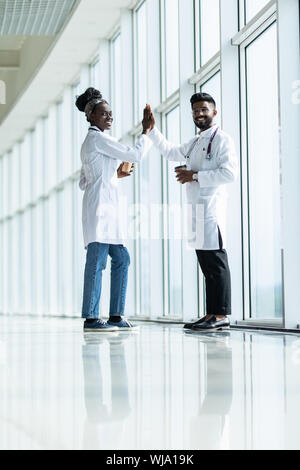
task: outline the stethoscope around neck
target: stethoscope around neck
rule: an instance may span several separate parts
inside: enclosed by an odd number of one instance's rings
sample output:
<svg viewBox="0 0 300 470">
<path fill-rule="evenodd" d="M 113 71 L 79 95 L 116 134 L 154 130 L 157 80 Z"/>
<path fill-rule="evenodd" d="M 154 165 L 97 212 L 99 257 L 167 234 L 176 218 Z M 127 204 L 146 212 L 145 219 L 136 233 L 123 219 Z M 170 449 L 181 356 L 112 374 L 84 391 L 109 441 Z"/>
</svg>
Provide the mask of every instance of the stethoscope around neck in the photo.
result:
<svg viewBox="0 0 300 470">
<path fill-rule="evenodd" d="M 211 153 L 211 149 L 213 141 L 219 130 L 219 127 L 217 127 L 211 136 L 210 139 L 207 150 L 206 154 L 206 158 L 207 160 L 211 160 L 212 156 Z M 190 154 L 191 156 L 192 151 L 196 145 L 198 141 L 198 139 L 196 139 L 189 150 L 189 151 L 185 158 L 188 160 L 190 159 Z"/>
</svg>

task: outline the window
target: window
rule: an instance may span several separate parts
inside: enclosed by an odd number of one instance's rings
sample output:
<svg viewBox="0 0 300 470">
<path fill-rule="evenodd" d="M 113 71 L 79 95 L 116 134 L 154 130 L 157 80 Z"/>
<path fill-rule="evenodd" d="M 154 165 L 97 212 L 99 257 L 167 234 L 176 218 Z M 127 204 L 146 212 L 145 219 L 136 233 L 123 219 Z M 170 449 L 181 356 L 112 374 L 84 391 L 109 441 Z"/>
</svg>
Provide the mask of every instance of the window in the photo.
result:
<svg viewBox="0 0 300 470">
<path fill-rule="evenodd" d="M 44 161 L 43 132 L 44 132 L 43 125 L 43 119 L 39 119 L 37 123 L 36 128 L 34 135 L 34 146 L 35 150 L 34 159 L 34 171 L 35 175 L 34 196 L 35 200 L 43 191 L 43 173 Z"/>
<path fill-rule="evenodd" d="M 100 63 L 98 59 L 90 65 L 90 78 L 91 86 L 97 89 L 100 89 Z"/>
<path fill-rule="evenodd" d="M 221 116 L 221 89 L 220 76 L 220 72 L 218 72 L 206 82 L 201 86 L 201 92 L 204 92 L 210 94 L 214 99 L 216 103 L 216 108 L 218 112 L 217 117 L 216 115 L 215 122 L 220 125 L 222 121 Z"/>
<path fill-rule="evenodd" d="M 73 152 L 72 172 L 76 171 L 81 168 L 80 150 L 81 148 L 81 129 L 80 120 L 81 114 L 75 106 L 76 99 L 80 94 L 80 87 L 78 83 L 72 87 L 72 146 Z"/>
<path fill-rule="evenodd" d="M 270 0 L 244 0 L 245 10 L 245 24 L 249 22 L 260 10 L 262 10 L 269 1 Z"/>
<path fill-rule="evenodd" d="M 174 169 L 179 163 L 167 161 L 167 202 L 169 211 L 167 223 L 168 227 L 168 240 L 167 244 L 168 256 L 168 277 L 169 281 L 168 292 L 168 311 L 170 315 L 182 317 L 182 216 L 181 218 L 182 188 L 176 179 Z M 168 140 L 175 144 L 179 144 L 180 126 L 179 105 L 166 115 L 166 135 Z"/>
<path fill-rule="evenodd" d="M 30 166 L 31 156 L 30 149 L 31 151 L 30 144 L 30 136 L 28 132 L 20 146 L 20 178 L 21 206 L 23 207 L 30 202 L 31 190 L 31 178 L 30 171 L 31 167 Z"/>
<path fill-rule="evenodd" d="M 112 98 L 113 96 L 112 103 L 114 119 L 113 125 L 114 127 L 114 136 L 119 139 L 122 135 L 122 78 L 121 55 L 121 35 L 119 34 L 112 42 Z"/>
<path fill-rule="evenodd" d="M 139 122 L 141 118 L 141 110 L 144 109 L 145 105 L 147 101 L 147 87 L 148 83 L 147 62 L 144 57 L 147 57 L 147 15 L 146 17 L 147 9 L 147 3 L 145 0 L 136 12 L 136 26 L 135 49 L 136 53 L 135 58 L 136 58 L 135 71 L 136 76 L 135 99 L 136 106 L 135 107 L 135 123 Z"/>
<path fill-rule="evenodd" d="M 196 69 L 198 69 L 209 61 L 220 49 L 220 22 L 219 15 L 220 17 L 219 0 L 196 0 L 195 4 L 196 26 Z"/>
<path fill-rule="evenodd" d="M 247 98 L 248 164 L 249 232 L 251 316 L 255 318 L 270 318 L 282 316 L 281 248 L 280 231 L 281 222 L 280 211 L 280 174 L 279 141 L 278 79 L 277 58 L 277 29 L 276 22 L 246 47 L 246 76 Z"/>
<path fill-rule="evenodd" d="M 47 193 L 57 182 L 57 152 L 56 141 L 57 137 L 56 130 L 56 106 L 51 106 L 47 117 L 44 122 L 44 144 L 45 156 L 44 163 L 45 161 L 44 170 L 44 188 Z"/>
<path fill-rule="evenodd" d="M 164 25 L 165 33 L 164 38 L 165 42 L 164 46 L 165 60 L 165 99 L 178 89 L 179 85 L 179 9 L 178 0 L 164 0 Z"/>
<path fill-rule="evenodd" d="M 149 215 L 146 221 L 143 216 L 142 211 L 139 215 L 139 221 L 140 225 L 137 230 L 141 233 L 141 239 L 138 239 L 136 244 L 139 248 L 139 255 L 138 259 L 140 264 L 138 272 L 140 276 L 140 314 L 143 316 L 150 316 L 150 307 L 151 303 L 150 294 L 150 244 L 151 242 L 149 238 L 149 222 L 150 224 Z M 138 173 L 137 173 L 139 184 L 138 202 L 141 206 L 145 205 L 145 208 L 149 208 L 150 203 L 149 200 L 150 191 L 149 182 L 149 161 L 147 156 L 139 165 Z"/>
</svg>

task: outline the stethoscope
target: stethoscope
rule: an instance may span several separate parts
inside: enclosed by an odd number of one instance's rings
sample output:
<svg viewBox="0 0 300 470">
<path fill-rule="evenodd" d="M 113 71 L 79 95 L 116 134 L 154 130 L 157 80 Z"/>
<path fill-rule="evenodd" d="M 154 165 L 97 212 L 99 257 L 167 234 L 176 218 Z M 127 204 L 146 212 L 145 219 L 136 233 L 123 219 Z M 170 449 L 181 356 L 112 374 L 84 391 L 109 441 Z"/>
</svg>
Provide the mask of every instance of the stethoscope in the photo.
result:
<svg viewBox="0 0 300 470">
<path fill-rule="evenodd" d="M 212 157 L 211 152 L 212 143 L 213 143 L 215 137 L 219 130 L 219 127 L 217 127 L 211 136 L 210 139 L 207 150 L 206 157 L 207 160 L 211 160 Z M 186 158 L 187 161 L 189 161 L 192 151 L 196 145 L 198 141 L 198 139 L 196 139 L 189 150 L 189 151 L 185 158 Z M 205 150 L 204 148 L 203 150 Z"/>
</svg>

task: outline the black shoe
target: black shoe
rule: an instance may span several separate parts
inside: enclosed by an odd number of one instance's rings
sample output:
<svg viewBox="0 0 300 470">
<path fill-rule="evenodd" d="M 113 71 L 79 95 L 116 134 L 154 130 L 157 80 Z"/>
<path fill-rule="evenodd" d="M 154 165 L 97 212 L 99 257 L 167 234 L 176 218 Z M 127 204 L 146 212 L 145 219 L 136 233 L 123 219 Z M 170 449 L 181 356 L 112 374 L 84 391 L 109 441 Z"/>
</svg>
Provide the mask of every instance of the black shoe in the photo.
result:
<svg viewBox="0 0 300 470">
<path fill-rule="evenodd" d="M 208 332 L 222 330 L 226 330 L 230 328 L 230 322 L 228 318 L 226 316 L 224 319 L 217 321 L 215 316 L 212 316 L 209 320 L 202 322 L 197 322 L 192 328 L 193 330 L 200 331 L 206 331 Z"/>
<path fill-rule="evenodd" d="M 186 329 L 192 329 L 194 325 L 196 325 L 204 322 L 206 317 L 206 316 L 194 322 L 185 324 L 183 328 Z"/>
</svg>

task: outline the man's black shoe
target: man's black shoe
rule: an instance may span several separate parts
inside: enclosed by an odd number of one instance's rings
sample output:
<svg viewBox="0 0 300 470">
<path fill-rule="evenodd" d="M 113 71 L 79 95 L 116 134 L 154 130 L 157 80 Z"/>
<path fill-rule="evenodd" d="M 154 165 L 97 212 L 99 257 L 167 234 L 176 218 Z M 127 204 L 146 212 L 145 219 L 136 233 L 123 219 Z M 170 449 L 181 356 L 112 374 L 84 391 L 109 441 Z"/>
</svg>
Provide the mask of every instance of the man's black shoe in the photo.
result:
<svg viewBox="0 0 300 470">
<path fill-rule="evenodd" d="M 221 330 L 228 330 L 230 327 L 230 322 L 228 318 L 226 316 L 224 319 L 217 321 L 215 316 L 212 316 L 209 320 L 202 322 L 197 322 L 192 328 L 192 330 L 199 331 L 209 332 Z"/>
<path fill-rule="evenodd" d="M 194 322 L 185 324 L 183 328 L 186 329 L 193 329 L 194 325 L 197 325 L 204 322 L 206 316 Z"/>
</svg>

